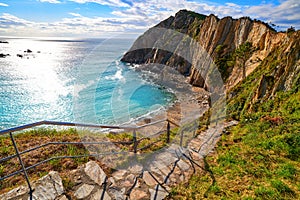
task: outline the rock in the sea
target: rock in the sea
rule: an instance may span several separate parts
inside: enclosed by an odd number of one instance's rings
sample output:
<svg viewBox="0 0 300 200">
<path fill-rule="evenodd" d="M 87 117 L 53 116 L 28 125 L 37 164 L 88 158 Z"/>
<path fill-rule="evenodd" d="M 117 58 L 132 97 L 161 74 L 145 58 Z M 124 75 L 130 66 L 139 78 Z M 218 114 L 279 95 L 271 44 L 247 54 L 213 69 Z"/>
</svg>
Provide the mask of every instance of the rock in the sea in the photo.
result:
<svg viewBox="0 0 300 200">
<path fill-rule="evenodd" d="M 10 56 L 10 54 L 6 54 L 0 53 L 0 58 L 4 58 L 8 56 Z"/>
<path fill-rule="evenodd" d="M 85 166 L 84 171 L 87 176 L 93 181 L 97 184 L 101 186 L 105 181 L 106 177 L 106 175 L 105 173 L 99 166 L 95 161 L 89 161 Z"/>
<path fill-rule="evenodd" d="M 28 49 L 23 52 L 25 53 L 32 53 L 32 50 Z"/>
</svg>

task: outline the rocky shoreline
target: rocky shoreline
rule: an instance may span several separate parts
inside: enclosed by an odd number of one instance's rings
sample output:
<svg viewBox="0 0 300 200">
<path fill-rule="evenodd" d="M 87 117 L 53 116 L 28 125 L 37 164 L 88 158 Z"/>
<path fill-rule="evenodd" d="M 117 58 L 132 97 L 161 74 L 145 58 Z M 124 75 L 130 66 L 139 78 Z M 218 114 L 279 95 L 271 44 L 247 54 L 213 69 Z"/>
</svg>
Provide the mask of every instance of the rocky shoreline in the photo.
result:
<svg viewBox="0 0 300 200">
<path fill-rule="evenodd" d="M 209 107 L 209 99 L 210 93 L 204 89 L 196 86 L 192 86 L 192 85 L 188 83 L 188 78 L 179 73 L 175 70 L 167 66 L 163 66 L 154 64 L 145 64 L 141 65 L 135 65 L 134 69 L 140 73 L 144 80 L 157 85 L 163 89 L 171 92 L 174 96 L 175 100 L 172 104 L 165 108 L 165 110 L 161 110 L 137 121 L 137 125 L 142 125 L 147 123 L 152 122 L 158 121 L 163 119 L 170 120 L 174 122 L 179 125 L 181 125 L 194 120 L 200 117 Z"/>
</svg>

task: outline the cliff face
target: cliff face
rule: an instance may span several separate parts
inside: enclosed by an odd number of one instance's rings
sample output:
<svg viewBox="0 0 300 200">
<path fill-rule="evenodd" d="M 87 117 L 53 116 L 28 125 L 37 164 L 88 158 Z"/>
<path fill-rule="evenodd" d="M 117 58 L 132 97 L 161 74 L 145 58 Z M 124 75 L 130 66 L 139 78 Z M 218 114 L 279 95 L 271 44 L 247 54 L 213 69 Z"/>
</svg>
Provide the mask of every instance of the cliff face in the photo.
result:
<svg viewBox="0 0 300 200">
<path fill-rule="evenodd" d="M 258 83 L 258 87 L 256 88 L 255 95 L 253 99 L 254 102 L 263 99 L 267 99 L 270 97 L 275 95 L 277 91 L 288 91 L 294 89 L 296 92 L 299 88 L 300 84 L 300 30 L 291 34 L 282 40 L 278 46 L 274 47 L 273 51 L 269 53 L 263 61 L 260 67 L 262 69 L 256 70 L 263 72 L 260 78 Z"/>
<path fill-rule="evenodd" d="M 177 31 L 190 37 L 200 45 L 205 50 L 216 64 L 221 59 L 227 58 L 224 62 L 220 62 L 219 67 L 227 89 L 230 89 L 243 79 L 241 63 L 235 57 L 235 50 L 247 42 L 251 43 L 252 47 L 251 53 L 243 64 L 246 68 L 246 74 L 247 76 L 261 64 L 266 63 L 265 59 L 271 54 L 274 54 L 272 59 L 288 59 L 285 64 L 280 61 L 282 65 L 288 64 L 290 67 L 279 72 L 280 75 L 289 76 L 294 70 L 293 66 L 299 61 L 299 32 L 289 33 L 278 33 L 263 22 L 252 20 L 247 17 L 236 19 L 229 17 L 220 19 L 213 15 L 207 16 L 184 10 L 180 10 L 175 16 L 170 17 L 147 31 L 137 39 L 130 50 L 123 56 L 122 61 L 125 62 L 141 64 L 156 63 L 167 65 L 176 69 L 182 74 L 189 77 L 190 83 L 197 86 L 205 87 L 205 77 L 199 72 L 199 68 L 190 62 L 173 52 L 163 50 L 155 48 L 159 39 L 165 37 L 172 37 L 165 33 L 153 35 L 154 29 L 161 28 Z M 180 49 L 182 44 L 183 37 L 176 40 L 174 49 Z M 281 82 L 278 87 L 289 83 L 289 81 L 281 77 Z M 195 60 L 199 56 L 194 51 L 191 60 Z M 149 48 L 139 49 L 142 46 Z M 203 64 L 201 69 L 206 68 Z"/>
</svg>

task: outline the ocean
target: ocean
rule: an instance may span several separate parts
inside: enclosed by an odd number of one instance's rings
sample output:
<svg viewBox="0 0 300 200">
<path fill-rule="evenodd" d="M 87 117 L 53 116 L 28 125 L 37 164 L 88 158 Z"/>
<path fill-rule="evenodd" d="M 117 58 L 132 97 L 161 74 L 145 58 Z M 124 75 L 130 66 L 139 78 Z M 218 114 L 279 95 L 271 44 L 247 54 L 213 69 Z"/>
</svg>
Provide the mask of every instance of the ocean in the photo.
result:
<svg viewBox="0 0 300 200">
<path fill-rule="evenodd" d="M 1 41 L 5 41 L 9 43 L 0 43 L 0 53 L 9 55 L 0 59 L 0 130 L 42 120 L 51 120 L 84 123 L 107 124 L 118 125 L 134 121 L 136 119 L 165 108 L 172 103 L 174 97 L 171 93 L 144 79 L 141 73 L 135 70 L 133 66 L 120 62 L 121 57 L 132 45 L 134 39 L 73 39 L 51 38 L 0 38 Z"/>
</svg>

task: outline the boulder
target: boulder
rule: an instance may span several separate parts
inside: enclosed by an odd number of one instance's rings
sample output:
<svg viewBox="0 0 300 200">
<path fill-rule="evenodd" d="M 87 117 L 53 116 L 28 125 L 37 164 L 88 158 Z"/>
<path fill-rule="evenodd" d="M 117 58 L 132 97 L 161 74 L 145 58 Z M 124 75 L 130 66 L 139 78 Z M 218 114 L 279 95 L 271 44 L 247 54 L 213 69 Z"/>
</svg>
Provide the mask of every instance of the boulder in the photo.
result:
<svg viewBox="0 0 300 200">
<path fill-rule="evenodd" d="M 89 177 L 92 181 L 101 186 L 105 181 L 106 179 L 106 175 L 105 173 L 99 166 L 95 161 L 89 161 L 85 166 L 84 171 L 85 175 Z"/>
<path fill-rule="evenodd" d="M 54 171 L 51 171 L 49 174 L 43 177 L 33 184 L 34 191 L 33 194 L 33 199 L 53 200 L 63 194 L 64 190 L 61 177 L 60 177 L 58 172 Z"/>
</svg>

